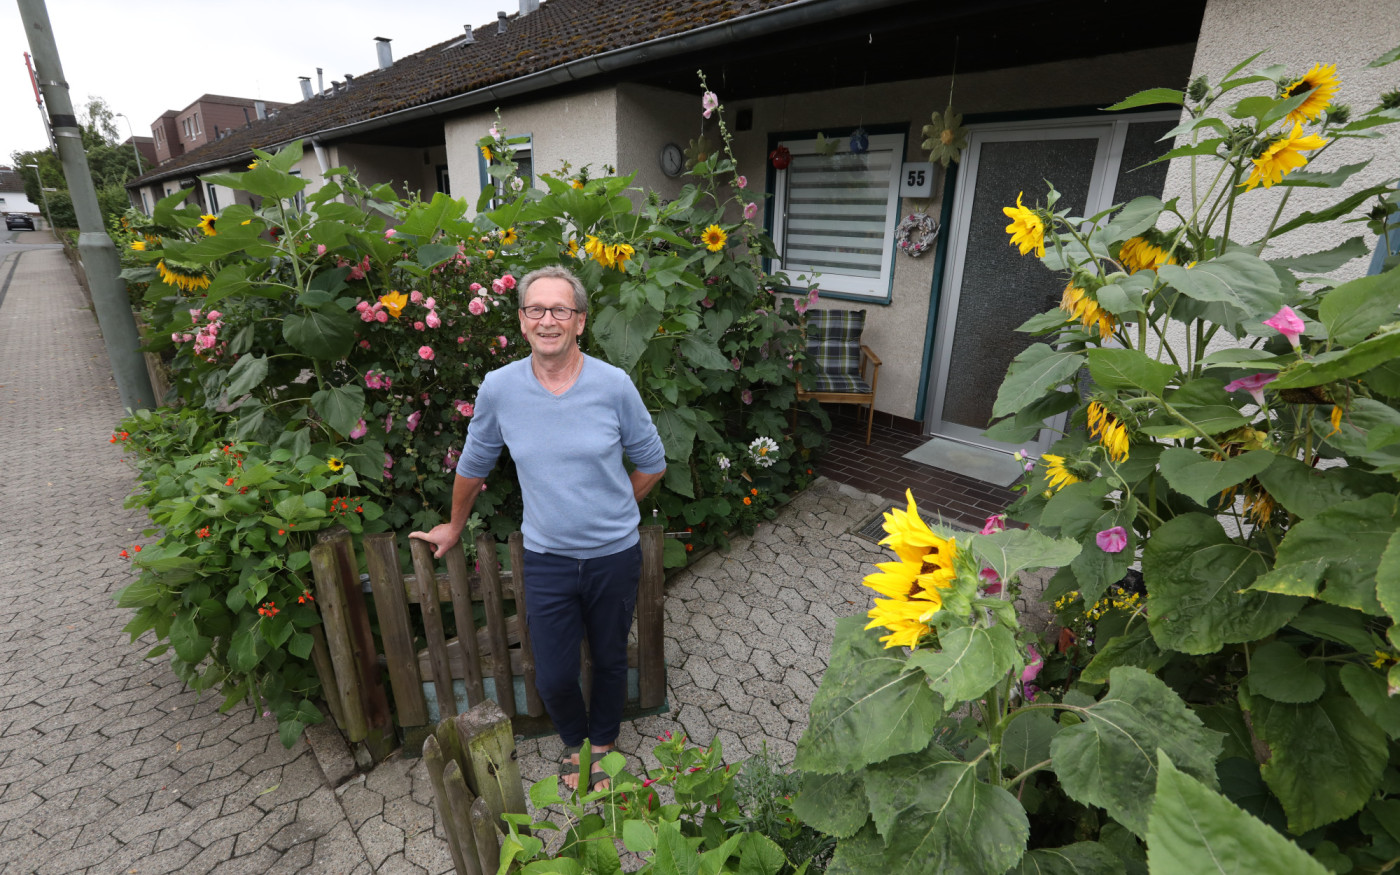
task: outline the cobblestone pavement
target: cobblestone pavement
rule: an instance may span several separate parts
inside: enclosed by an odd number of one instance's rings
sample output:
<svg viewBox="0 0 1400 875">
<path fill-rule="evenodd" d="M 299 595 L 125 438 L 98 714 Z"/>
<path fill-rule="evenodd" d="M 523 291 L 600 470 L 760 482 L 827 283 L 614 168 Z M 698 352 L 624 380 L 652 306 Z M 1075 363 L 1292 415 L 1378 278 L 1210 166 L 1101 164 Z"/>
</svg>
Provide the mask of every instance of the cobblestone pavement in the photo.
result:
<svg viewBox="0 0 1400 875">
<path fill-rule="evenodd" d="M 0 252 L 0 326 L 0 457 L 6 462 L 4 519 L 0 521 L 0 874 L 39 873 L 444 873 L 452 870 L 425 769 L 417 757 L 395 754 L 368 774 L 354 775 L 335 731 L 319 727 L 314 746 L 281 747 L 273 724 L 244 707 L 219 715 L 216 695 L 200 699 L 174 678 L 164 660 L 143 660 L 149 642 L 130 643 L 121 631 L 130 613 L 116 608 L 110 595 L 132 578 L 118 551 L 142 540 L 143 515 L 121 507 L 133 478 L 108 439 L 121 410 L 97 328 L 61 251 Z M 737 539 L 728 553 L 709 553 L 668 583 L 666 606 L 669 712 L 624 724 L 618 747 L 638 766 L 653 767 L 652 739 L 666 730 L 683 731 L 702 745 L 719 738 L 731 763 L 766 748 L 776 763 L 790 763 L 823 671 L 837 618 L 866 611 L 870 597 L 859 581 L 886 553 L 853 531 L 890 502 L 822 478 L 751 536 Z M 520 764 L 527 783 L 557 773 L 561 746 L 556 737 L 519 742 Z"/>
</svg>

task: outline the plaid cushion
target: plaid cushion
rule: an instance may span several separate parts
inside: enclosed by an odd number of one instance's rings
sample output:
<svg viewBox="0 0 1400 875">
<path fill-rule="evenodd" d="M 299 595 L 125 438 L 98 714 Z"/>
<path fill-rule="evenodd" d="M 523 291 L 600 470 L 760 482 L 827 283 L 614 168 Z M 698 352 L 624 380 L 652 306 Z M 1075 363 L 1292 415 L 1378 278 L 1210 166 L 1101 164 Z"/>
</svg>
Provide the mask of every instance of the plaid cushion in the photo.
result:
<svg viewBox="0 0 1400 875">
<path fill-rule="evenodd" d="M 806 315 L 806 349 L 807 361 L 804 370 L 813 375 L 833 375 L 859 378 L 861 349 L 860 342 L 866 310 L 809 310 Z M 820 389 L 818 391 L 845 391 Z"/>
<path fill-rule="evenodd" d="M 819 374 L 814 376 L 811 382 L 810 391 L 819 392 L 858 393 L 868 394 L 871 390 L 867 382 L 856 375 Z"/>
</svg>

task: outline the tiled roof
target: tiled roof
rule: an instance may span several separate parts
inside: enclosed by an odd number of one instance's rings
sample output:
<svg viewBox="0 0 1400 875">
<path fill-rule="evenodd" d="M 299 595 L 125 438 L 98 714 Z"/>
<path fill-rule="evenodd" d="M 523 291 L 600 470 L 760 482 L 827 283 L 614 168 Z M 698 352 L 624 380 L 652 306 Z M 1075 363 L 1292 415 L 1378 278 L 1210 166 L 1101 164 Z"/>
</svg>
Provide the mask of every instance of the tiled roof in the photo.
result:
<svg viewBox="0 0 1400 875">
<path fill-rule="evenodd" d="M 0 191 L 23 191 L 23 183 L 21 175 L 15 170 L 7 167 L 0 167 Z"/>
<path fill-rule="evenodd" d="M 580 60 L 799 2 L 795 0 L 547 0 L 526 17 L 508 16 L 506 34 L 498 34 L 496 23 L 474 28 L 475 42 L 451 47 L 462 40 L 462 34 L 399 60 L 386 70 L 377 69 L 355 77 L 350 87 L 283 107 L 276 115 L 237 129 L 221 139 L 171 159 L 128 185 L 175 175 L 178 171 L 197 172 L 247 156 L 252 148 L 265 148 L 521 78 Z"/>
</svg>

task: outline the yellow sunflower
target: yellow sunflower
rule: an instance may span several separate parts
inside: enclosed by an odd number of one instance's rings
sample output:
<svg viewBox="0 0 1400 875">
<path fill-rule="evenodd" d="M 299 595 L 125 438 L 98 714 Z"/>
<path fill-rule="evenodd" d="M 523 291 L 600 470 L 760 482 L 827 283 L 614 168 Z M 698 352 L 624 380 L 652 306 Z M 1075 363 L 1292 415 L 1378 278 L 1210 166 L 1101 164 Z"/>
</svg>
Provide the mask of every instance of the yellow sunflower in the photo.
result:
<svg viewBox="0 0 1400 875">
<path fill-rule="evenodd" d="M 216 216 L 206 214 L 201 216 L 198 226 L 206 236 L 216 236 L 217 233 L 215 229 Z"/>
<path fill-rule="evenodd" d="M 714 223 L 706 228 L 702 234 L 702 241 L 708 250 L 715 252 L 721 251 L 725 246 L 728 236 L 724 230 Z"/>
<path fill-rule="evenodd" d="M 1295 97 L 1300 94 L 1310 92 L 1309 96 L 1292 112 L 1287 117 L 1287 121 L 1297 124 L 1313 121 L 1327 109 L 1333 96 L 1339 91 L 1340 83 L 1335 64 L 1327 65 L 1316 64 L 1299 79 L 1286 87 L 1281 96 L 1286 99 Z"/>
<path fill-rule="evenodd" d="M 1023 193 L 1018 193 L 1016 206 L 1003 208 L 1003 212 L 1013 221 L 1004 228 L 1011 237 L 1010 244 L 1018 247 L 1021 255 L 1025 255 L 1034 249 L 1038 257 L 1044 257 L 1045 253 L 1044 235 L 1045 229 L 1042 219 L 1032 209 L 1022 206 Z"/>
<path fill-rule="evenodd" d="M 956 554 L 955 539 L 944 539 L 933 532 L 920 518 L 911 490 L 905 490 L 909 508 L 903 512 L 894 507 L 884 515 L 884 529 L 888 536 L 879 542 L 881 546 L 889 546 L 903 560 L 934 564 L 951 569 L 952 559 Z"/>
<path fill-rule="evenodd" d="M 1069 322 L 1077 318 L 1085 328 L 1096 328 L 1100 337 L 1105 338 L 1110 337 L 1117 322 L 1112 314 L 1103 308 L 1081 288 L 1075 286 L 1071 283 L 1065 287 L 1060 305 L 1061 309 L 1069 314 Z"/>
<path fill-rule="evenodd" d="M 505 229 L 501 232 L 500 239 L 502 245 L 507 246 L 513 245 L 517 242 L 518 236 L 513 226 Z"/>
<path fill-rule="evenodd" d="M 336 457 L 329 457 L 326 461 L 328 468 L 333 472 L 339 472 L 345 467 L 345 463 L 340 459 Z"/>
<path fill-rule="evenodd" d="M 570 239 L 568 243 L 567 253 L 570 257 L 577 258 L 580 247 L 578 241 L 574 239 Z"/>
<path fill-rule="evenodd" d="M 584 181 L 580 179 L 574 179 L 571 183 L 572 188 L 577 189 L 583 189 L 585 186 Z"/>
<path fill-rule="evenodd" d="M 931 593 L 932 598 L 908 600 L 898 599 L 875 599 L 875 606 L 866 615 L 871 618 L 865 629 L 882 626 L 890 632 L 879 639 L 886 648 L 903 647 L 916 647 L 922 637 L 931 631 L 929 625 L 920 619 L 941 609 L 941 598 L 935 593 Z"/>
<path fill-rule="evenodd" d="M 1324 438 L 1328 438 L 1340 432 L 1343 416 L 1343 411 L 1341 407 L 1334 405 L 1330 412 L 1329 420 L 1333 428 Z"/>
<path fill-rule="evenodd" d="M 1318 150 L 1330 142 L 1316 134 L 1303 135 L 1300 124 L 1295 123 L 1292 131 L 1269 145 L 1258 158 L 1253 159 L 1254 168 L 1247 179 L 1241 185 L 1248 191 L 1261 184 L 1267 188 L 1281 181 L 1283 176 L 1307 164 L 1309 160 L 1301 152 Z"/>
<path fill-rule="evenodd" d="M 133 251 L 146 251 L 146 244 L 144 240 L 135 240 L 130 244 Z"/>
<path fill-rule="evenodd" d="M 483 158 L 489 163 L 493 160 L 493 153 L 489 146 L 480 146 Z"/>
<path fill-rule="evenodd" d="M 635 254 L 635 250 L 631 245 L 624 243 L 618 243 L 608 247 L 609 251 L 609 255 L 613 266 L 620 271 L 625 269 L 625 263 Z"/>
<path fill-rule="evenodd" d="M 1042 454 L 1041 459 L 1045 464 L 1045 476 L 1048 484 L 1053 490 L 1057 491 L 1070 484 L 1081 482 L 1080 478 L 1067 469 L 1064 457 L 1051 454 Z"/>
<path fill-rule="evenodd" d="M 1119 259 L 1125 269 L 1131 274 L 1143 270 L 1155 270 L 1163 264 L 1177 264 L 1176 258 L 1169 256 L 1166 250 L 1138 235 L 1129 239 L 1121 245 Z"/>
<path fill-rule="evenodd" d="M 1103 406 L 1098 401 L 1090 402 L 1088 410 L 1088 420 L 1090 432 L 1108 452 L 1113 461 L 1121 463 L 1128 458 L 1129 448 L 1129 439 L 1126 427 Z"/>
<path fill-rule="evenodd" d="M 185 292 L 202 291 L 209 288 L 211 281 L 210 277 L 200 269 L 166 262 L 163 258 L 157 265 L 158 273 L 164 282 Z"/>
<path fill-rule="evenodd" d="M 608 250 L 608 245 L 599 240 L 596 236 L 588 235 L 584 247 L 585 252 L 597 262 L 606 267 L 612 267 L 612 257 Z"/>
<path fill-rule="evenodd" d="M 259 162 L 256 159 L 247 165 L 247 169 L 251 170 L 256 168 L 259 166 Z"/>
<path fill-rule="evenodd" d="M 403 309 L 409 301 L 409 297 L 401 292 L 394 290 L 380 297 L 379 302 L 383 304 L 386 309 L 392 318 L 399 318 Z"/>
</svg>

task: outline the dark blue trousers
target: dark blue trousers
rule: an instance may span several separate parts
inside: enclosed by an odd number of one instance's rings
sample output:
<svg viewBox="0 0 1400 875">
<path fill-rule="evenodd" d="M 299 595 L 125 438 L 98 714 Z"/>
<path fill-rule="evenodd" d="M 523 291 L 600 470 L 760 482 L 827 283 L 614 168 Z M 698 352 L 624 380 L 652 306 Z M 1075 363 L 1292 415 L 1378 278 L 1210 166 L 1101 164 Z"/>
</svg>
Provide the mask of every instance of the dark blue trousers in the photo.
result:
<svg viewBox="0 0 1400 875">
<path fill-rule="evenodd" d="M 639 544 L 613 555 L 584 560 L 525 550 L 524 571 L 528 626 L 536 665 L 536 688 L 565 745 L 580 745 L 585 738 L 595 745 L 612 744 L 617 737 L 626 696 L 627 664 L 627 639 L 635 609 L 641 561 Z M 591 701 L 585 704 L 580 684 L 580 644 L 586 634 L 593 666 Z"/>
</svg>

